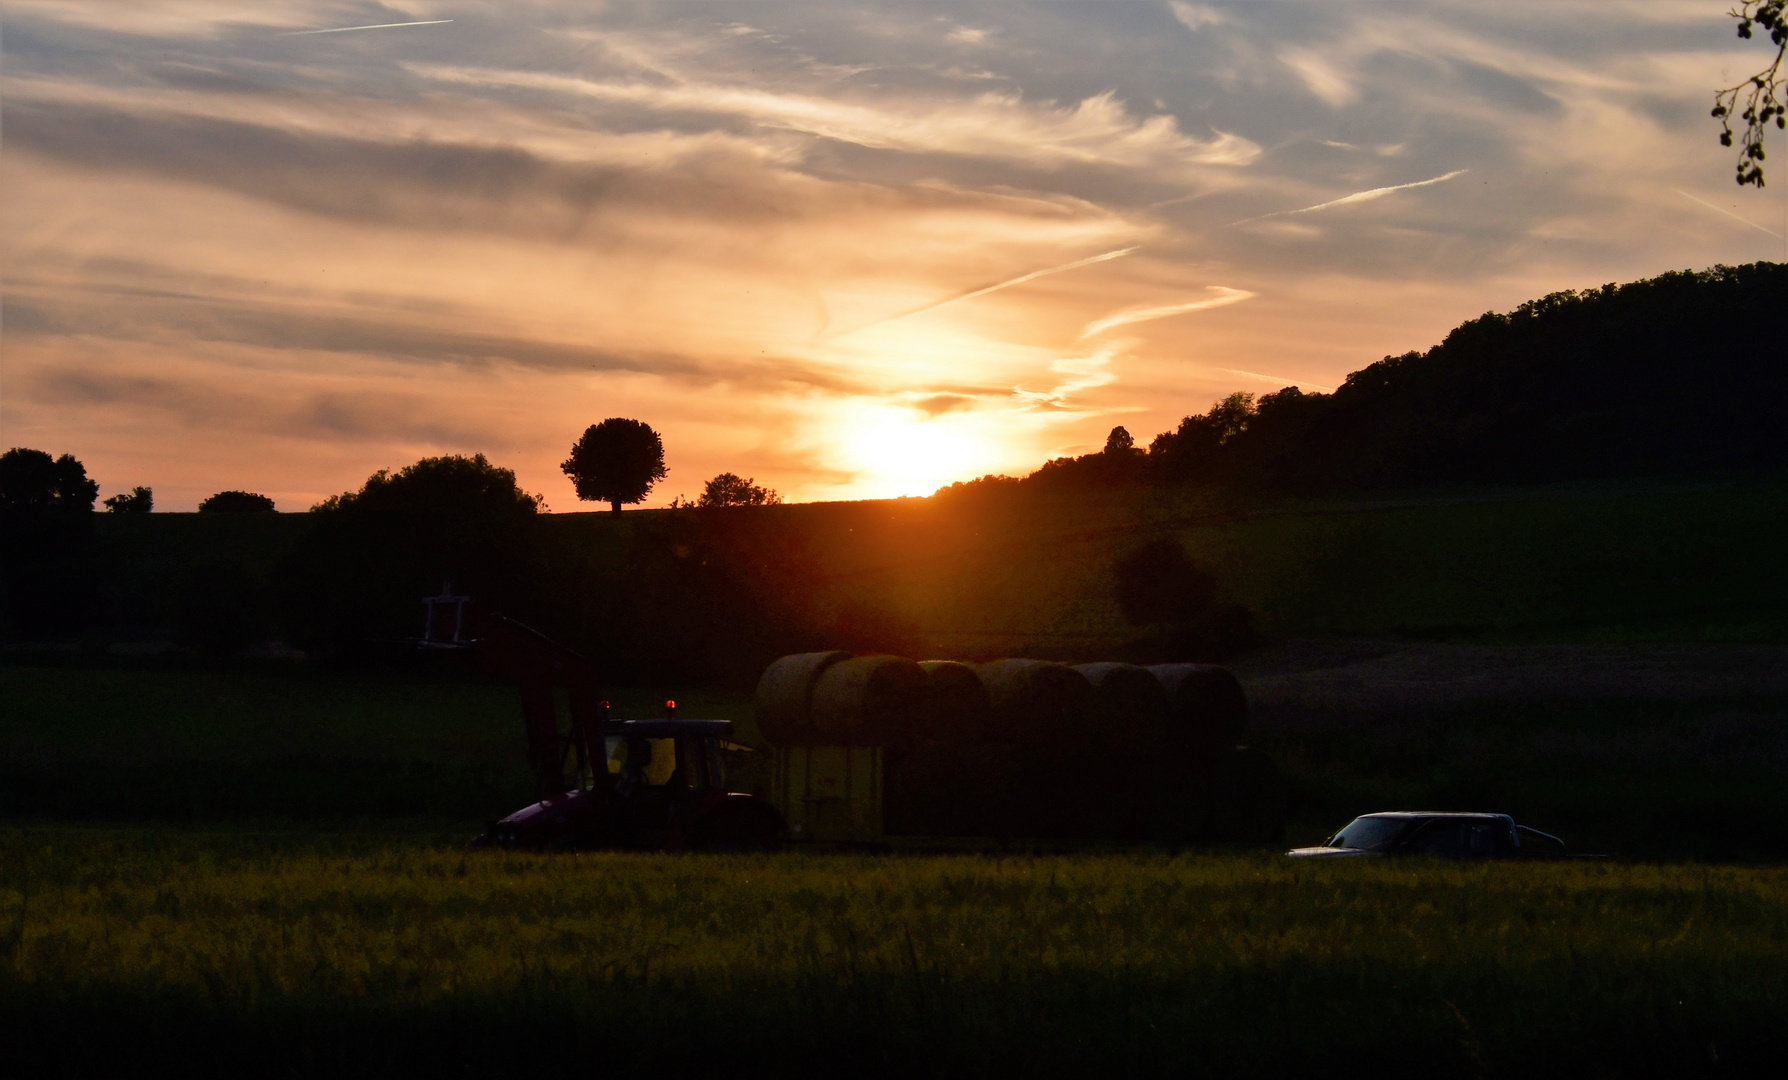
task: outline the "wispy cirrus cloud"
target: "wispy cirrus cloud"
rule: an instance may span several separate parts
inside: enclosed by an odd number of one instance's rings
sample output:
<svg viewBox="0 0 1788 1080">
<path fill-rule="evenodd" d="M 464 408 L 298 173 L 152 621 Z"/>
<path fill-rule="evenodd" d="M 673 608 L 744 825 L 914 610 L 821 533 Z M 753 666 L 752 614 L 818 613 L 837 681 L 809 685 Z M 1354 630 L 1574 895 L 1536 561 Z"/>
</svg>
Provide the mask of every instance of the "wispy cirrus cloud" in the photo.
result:
<svg viewBox="0 0 1788 1080">
<path fill-rule="evenodd" d="M 1030 409 L 1057 411 L 1063 411 L 1086 408 L 1070 399 L 1070 395 L 1083 391 L 1106 386 L 1116 381 L 1117 376 L 1110 368 L 1117 351 L 1113 345 L 1101 348 L 1089 356 L 1063 358 L 1053 361 L 1050 366 L 1051 371 L 1064 377 L 1059 383 L 1047 390 L 1031 391 L 1015 386 L 1012 395 Z"/>
<path fill-rule="evenodd" d="M 1203 299 L 1174 304 L 1129 308 L 1088 323 L 1080 335 L 1083 339 L 1116 327 L 1230 305 L 1251 299 L 1258 294 L 1250 291 L 1222 286 L 1208 286 L 1207 291 L 1217 294 Z"/>
<path fill-rule="evenodd" d="M 1133 116 L 1112 90 L 1098 93 L 1069 106 L 1028 101 L 1016 93 L 984 93 L 972 97 L 909 101 L 856 102 L 834 97 L 692 81 L 668 83 L 595 79 L 554 73 L 433 65 L 410 65 L 415 73 L 441 82 L 540 90 L 657 111 L 732 116 L 767 128 L 794 131 L 873 149 L 992 158 L 1048 169 L 1070 164 L 1142 168 L 1171 168 L 1197 165 L 1244 166 L 1259 157 L 1260 146 L 1244 137 L 1223 131 L 1203 140 L 1183 133 L 1174 115 Z"/>
</svg>

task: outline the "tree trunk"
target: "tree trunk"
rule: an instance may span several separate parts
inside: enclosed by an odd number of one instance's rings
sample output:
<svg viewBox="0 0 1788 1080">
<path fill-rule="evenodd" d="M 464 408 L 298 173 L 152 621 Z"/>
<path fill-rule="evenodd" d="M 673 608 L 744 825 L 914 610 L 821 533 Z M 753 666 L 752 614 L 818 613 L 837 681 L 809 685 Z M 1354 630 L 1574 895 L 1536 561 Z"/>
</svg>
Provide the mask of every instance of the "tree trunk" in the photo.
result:
<svg viewBox="0 0 1788 1080">
<path fill-rule="evenodd" d="M 613 513 L 618 514 L 622 512 L 622 503 L 618 500 L 611 500 L 611 504 Z"/>
</svg>

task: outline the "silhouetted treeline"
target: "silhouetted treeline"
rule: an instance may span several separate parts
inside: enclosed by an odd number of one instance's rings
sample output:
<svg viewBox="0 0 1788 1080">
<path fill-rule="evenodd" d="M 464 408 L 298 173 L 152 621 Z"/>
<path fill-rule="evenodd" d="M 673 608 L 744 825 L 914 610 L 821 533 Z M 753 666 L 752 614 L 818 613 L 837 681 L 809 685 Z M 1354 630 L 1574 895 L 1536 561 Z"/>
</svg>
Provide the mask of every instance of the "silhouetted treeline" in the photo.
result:
<svg viewBox="0 0 1788 1080">
<path fill-rule="evenodd" d="M 1127 433 L 1100 453 L 1051 461 L 1023 481 L 1028 486 L 1106 485 L 1115 482 L 1198 483 L 1306 492 L 1438 482 L 1531 482 L 1714 469 L 1745 469 L 1788 464 L 1787 366 L 1782 361 L 1782 313 L 1788 304 L 1788 266 L 1756 263 L 1552 294 L 1505 314 L 1487 313 L 1458 327 L 1433 349 L 1386 358 L 1348 376 L 1335 393 L 1304 393 L 1294 386 L 1267 395 L 1233 394 L 1155 438 L 1145 453 L 1129 445 Z M 989 491 L 998 486 L 986 479 L 964 486 Z"/>
</svg>

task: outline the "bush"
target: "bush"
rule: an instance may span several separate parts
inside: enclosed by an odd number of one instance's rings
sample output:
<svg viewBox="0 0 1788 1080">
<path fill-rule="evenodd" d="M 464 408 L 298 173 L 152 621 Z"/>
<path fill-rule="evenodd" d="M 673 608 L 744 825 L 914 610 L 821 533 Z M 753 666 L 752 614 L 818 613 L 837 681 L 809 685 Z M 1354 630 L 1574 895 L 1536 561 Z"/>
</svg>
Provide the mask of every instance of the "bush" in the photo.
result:
<svg viewBox="0 0 1788 1080">
<path fill-rule="evenodd" d="M 244 491 L 230 490 L 217 493 L 200 503 L 198 507 L 198 513 L 249 513 L 272 512 L 276 509 L 274 500 L 267 496 Z"/>
<path fill-rule="evenodd" d="M 436 593 L 444 582 L 490 606 L 522 618 L 529 618 L 539 594 L 533 531 L 538 501 L 518 488 L 514 474 L 478 455 L 426 458 L 393 474 L 383 470 L 370 477 L 359 491 L 331 497 L 312 509 L 322 520 L 278 573 L 281 624 L 291 644 L 325 653 L 356 652 L 380 641 L 415 636 L 421 620 L 420 597 Z"/>
<path fill-rule="evenodd" d="M 109 513 L 150 513 L 153 508 L 153 493 L 150 487 L 139 486 L 127 493 L 121 493 L 103 501 Z"/>
<path fill-rule="evenodd" d="M 751 478 L 743 478 L 729 472 L 720 474 L 706 483 L 703 494 L 699 498 L 696 505 L 700 507 L 730 507 L 776 505 L 782 502 L 781 496 L 775 490 L 755 485 Z"/>
</svg>

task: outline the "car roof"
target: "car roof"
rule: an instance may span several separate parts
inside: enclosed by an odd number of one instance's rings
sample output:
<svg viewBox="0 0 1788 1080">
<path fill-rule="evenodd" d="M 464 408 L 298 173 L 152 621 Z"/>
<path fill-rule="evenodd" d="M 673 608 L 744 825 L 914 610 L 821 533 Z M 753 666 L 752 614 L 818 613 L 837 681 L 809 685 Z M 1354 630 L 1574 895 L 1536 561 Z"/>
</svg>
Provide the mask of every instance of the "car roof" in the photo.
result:
<svg viewBox="0 0 1788 1080">
<path fill-rule="evenodd" d="M 1388 818 L 1461 818 L 1484 819 L 1510 819 L 1508 814 L 1483 812 L 1437 811 L 1388 811 L 1365 814 L 1359 817 Z"/>
</svg>

